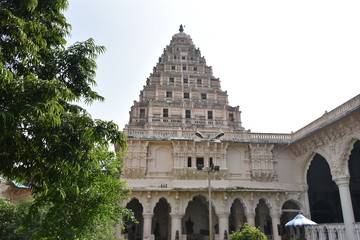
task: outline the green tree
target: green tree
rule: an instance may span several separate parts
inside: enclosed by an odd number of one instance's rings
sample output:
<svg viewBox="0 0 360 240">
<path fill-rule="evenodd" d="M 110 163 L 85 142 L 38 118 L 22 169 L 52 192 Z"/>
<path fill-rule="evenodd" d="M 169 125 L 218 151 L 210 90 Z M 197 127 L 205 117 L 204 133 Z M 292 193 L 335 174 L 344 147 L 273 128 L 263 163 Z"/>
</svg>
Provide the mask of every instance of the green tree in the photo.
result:
<svg viewBox="0 0 360 240">
<path fill-rule="evenodd" d="M 27 216 L 30 207 L 32 202 L 30 201 L 23 201 L 16 203 L 10 202 L 0 197 L 0 239 L 5 240 L 26 240 L 30 239 L 34 232 L 36 228 L 37 229 L 41 219 L 44 213 L 44 208 L 40 209 L 37 214 L 33 216 L 33 221 L 27 225 L 26 229 L 24 226 Z"/>
<path fill-rule="evenodd" d="M 40 208 L 46 206 L 47 210 L 34 235 L 34 239 L 84 239 L 81 237 L 91 233 L 99 221 L 117 220 L 123 215 L 129 212 L 117 203 L 128 196 L 129 192 L 121 178 L 122 160 L 107 150 L 109 142 L 116 144 L 125 152 L 126 146 L 125 135 L 118 130 L 118 126 L 112 122 L 94 119 L 81 107 L 77 104 L 80 100 L 89 103 L 104 98 L 91 89 L 95 83 L 96 57 L 105 51 L 104 47 L 95 45 L 94 40 L 90 39 L 67 47 L 65 38 L 70 33 L 70 27 L 62 13 L 68 6 L 67 0 L 0 0 L 0 173 L 3 177 L 27 184 L 33 190 L 34 200 L 30 209 L 30 216 L 35 216 Z"/>
<path fill-rule="evenodd" d="M 267 238 L 265 234 L 261 232 L 258 228 L 254 227 L 253 227 L 247 223 L 245 223 L 241 228 L 240 230 L 232 233 L 230 237 L 230 240 L 267 240 Z"/>
</svg>

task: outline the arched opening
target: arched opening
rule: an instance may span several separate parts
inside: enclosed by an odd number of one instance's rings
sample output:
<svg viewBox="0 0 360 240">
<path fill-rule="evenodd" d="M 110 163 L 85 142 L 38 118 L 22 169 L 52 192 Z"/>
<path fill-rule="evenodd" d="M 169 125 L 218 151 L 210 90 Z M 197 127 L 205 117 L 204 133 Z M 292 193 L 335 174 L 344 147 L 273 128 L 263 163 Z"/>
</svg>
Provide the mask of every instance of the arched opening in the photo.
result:
<svg viewBox="0 0 360 240">
<path fill-rule="evenodd" d="M 242 225 L 247 221 L 243 204 L 241 202 L 239 199 L 235 199 L 230 209 L 229 224 L 229 230 L 230 234 L 231 232 L 239 230 Z"/>
<path fill-rule="evenodd" d="M 340 199 L 338 187 L 332 179 L 329 166 L 326 160 L 320 155 L 316 154 L 312 160 L 307 173 L 308 194 L 311 216 L 312 220 L 318 223 L 338 223 L 343 222 L 342 212 Z"/>
<path fill-rule="evenodd" d="M 132 211 L 137 222 L 131 221 L 131 219 L 124 219 L 125 225 L 125 229 L 123 230 L 123 234 L 127 234 L 129 240 L 140 240 L 142 239 L 143 225 L 143 215 L 142 217 L 143 209 L 142 205 L 137 199 L 133 198 L 126 206 L 126 208 Z"/>
<path fill-rule="evenodd" d="M 326 226 L 325 225 L 323 229 L 325 240 L 329 240 L 329 235 L 328 230 Z"/>
<path fill-rule="evenodd" d="M 351 196 L 354 214 L 354 217 L 356 222 L 360 222 L 360 142 L 359 140 L 354 143 L 353 148 L 350 155 L 348 164 L 349 168 L 350 176 L 350 185 L 349 185 Z"/>
<path fill-rule="evenodd" d="M 156 240 L 166 240 L 170 239 L 170 232 L 171 228 L 169 219 L 170 219 L 169 213 L 171 212 L 171 208 L 169 204 L 166 199 L 162 198 L 161 198 L 154 208 L 154 215 L 152 221 L 152 232 L 154 235 Z"/>
<path fill-rule="evenodd" d="M 291 231 L 290 227 L 285 227 L 285 224 L 292 220 L 301 210 L 300 206 L 295 202 L 291 200 L 289 200 L 284 203 L 282 207 L 282 213 L 280 219 L 280 231 L 281 239 L 283 240 L 287 240 L 291 238 Z"/>
<path fill-rule="evenodd" d="M 187 240 L 199 240 L 208 238 L 209 232 L 209 220 L 208 201 L 202 196 L 199 195 L 194 197 L 189 203 L 186 209 L 185 214 L 182 221 L 182 224 L 185 228 L 183 232 L 187 235 Z M 216 227 L 215 227 L 218 222 L 218 220 L 212 205 L 212 213 L 213 233 L 216 234 Z"/>
<path fill-rule="evenodd" d="M 270 211 L 264 199 L 260 199 L 255 210 L 256 214 L 255 221 L 255 226 L 260 228 L 260 229 L 263 233 L 269 237 L 273 236 L 272 235 L 272 221 L 270 215 Z"/>
</svg>

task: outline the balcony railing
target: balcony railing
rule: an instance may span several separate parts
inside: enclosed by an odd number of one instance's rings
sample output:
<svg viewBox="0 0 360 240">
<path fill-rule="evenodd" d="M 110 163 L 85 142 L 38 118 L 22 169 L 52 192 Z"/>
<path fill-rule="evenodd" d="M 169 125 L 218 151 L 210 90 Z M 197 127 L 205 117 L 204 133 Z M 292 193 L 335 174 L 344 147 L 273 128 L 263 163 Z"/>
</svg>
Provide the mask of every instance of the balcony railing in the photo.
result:
<svg viewBox="0 0 360 240">
<path fill-rule="evenodd" d="M 168 138 L 170 137 L 174 139 L 185 140 L 193 140 L 195 135 L 194 134 L 194 130 L 162 129 L 137 129 L 133 127 L 125 129 L 125 133 L 128 137 L 142 139 L 142 138 L 147 139 L 152 138 L 159 139 Z M 222 141 L 247 142 L 255 142 L 278 143 L 282 143 L 287 144 L 291 139 L 291 134 L 280 134 L 262 133 L 240 132 L 226 132 L 225 130 L 225 134 Z M 219 132 L 214 130 L 209 131 L 204 131 L 204 135 L 215 135 Z"/>
<path fill-rule="evenodd" d="M 321 240 L 325 239 L 336 240 L 346 240 L 345 232 L 345 228 L 344 224 L 340 223 L 330 223 L 326 224 L 320 224 L 313 226 L 307 226 L 305 229 L 306 235 L 306 239 L 309 240 Z M 356 240 L 360 240 L 360 223 L 355 223 L 354 225 L 355 233 L 354 231 L 355 239 Z"/>
</svg>

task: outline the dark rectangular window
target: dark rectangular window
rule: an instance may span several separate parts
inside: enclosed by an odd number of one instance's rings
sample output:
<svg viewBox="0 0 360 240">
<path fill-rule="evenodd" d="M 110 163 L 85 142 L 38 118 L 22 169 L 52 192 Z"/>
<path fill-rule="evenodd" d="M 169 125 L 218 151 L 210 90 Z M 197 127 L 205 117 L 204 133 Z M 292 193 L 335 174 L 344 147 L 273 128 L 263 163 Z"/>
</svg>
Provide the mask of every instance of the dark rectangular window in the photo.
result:
<svg viewBox="0 0 360 240">
<path fill-rule="evenodd" d="M 207 99 L 207 94 L 205 93 L 201 93 L 201 99 L 204 99 L 202 100 Z"/>
<path fill-rule="evenodd" d="M 168 117 L 168 109 L 163 109 L 163 117 Z"/>
<path fill-rule="evenodd" d="M 175 81 L 173 77 L 170 77 L 169 80 L 170 83 L 174 83 L 174 81 Z"/>
<path fill-rule="evenodd" d="M 213 111 L 208 111 L 208 119 L 213 119 Z"/>
<path fill-rule="evenodd" d="M 167 99 L 168 98 L 172 98 L 172 92 L 167 91 L 166 94 Z"/>
<path fill-rule="evenodd" d="M 188 79 L 186 78 L 184 78 L 183 81 L 183 83 L 188 83 Z"/>
<path fill-rule="evenodd" d="M 187 167 L 192 167 L 192 158 L 190 157 L 188 157 L 187 162 Z"/>
<path fill-rule="evenodd" d="M 177 68 L 175 66 L 171 66 L 171 69 L 174 70 Z"/>
<path fill-rule="evenodd" d="M 197 71 L 197 67 L 194 67 L 193 70 L 196 71 Z"/>
<path fill-rule="evenodd" d="M 204 158 L 196 158 L 196 166 L 199 167 L 199 165 L 203 167 L 204 167 Z"/>
<path fill-rule="evenodd" d="M 190 93 L 186 92 L 184 92 L 184 98 L 189 99 L 190 97 Z"/>
<path fill-rule="evenodd" d="M 185 70 L 187 69 L 186 66 L 183 66 L 182 69 Z"/>
<path fill-rule="evenodd" d="M 211 156 L 209 160 L 211 161 L 209 161 L 210 163 L 210 167 L 212 168 L 214 164 L 213 162 L 213 158 Z"/>
<path fill-rule="evenodd" d="M 197 79 L 197 84 L 202 84 L 202 79 Z"/>
<path fill-rule="evenodd" d="M 234 122 L 234 114 L 233 113 L 229 113 L 229 120 L 232 122 Z"/>
<path fill-rule="evenodd" d="M 191 118 L 191 110 L 185 110 L 185 118 Z"/>
<path fill-rule="evenodd" d="M 185 56 L 182 56 L 182 60 L 185 60 L 186 59 Z"/>
<path fill-rule="evenodd" d="M 140 109 L 140 118 L 145 118 L 145 109 Z"/>
</svg>

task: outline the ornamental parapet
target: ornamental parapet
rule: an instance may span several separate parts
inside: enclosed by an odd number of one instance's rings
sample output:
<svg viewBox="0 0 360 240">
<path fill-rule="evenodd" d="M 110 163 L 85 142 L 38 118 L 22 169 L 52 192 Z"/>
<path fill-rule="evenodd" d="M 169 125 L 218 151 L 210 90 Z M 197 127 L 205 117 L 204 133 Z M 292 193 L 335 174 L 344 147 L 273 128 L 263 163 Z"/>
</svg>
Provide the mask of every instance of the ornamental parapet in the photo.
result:
<svg viewBox="0 0 360 240">
<path fill-rule="evenodd" d="M 140 140 L 144 139 L 151 140 L 177 140 L 192 141 L 196 138 L 195 135 L 196 130 L 199 130 L 205 134 L 205 135 L 214 136 L 218 134 L 219 130 L 212 130 L 194 129 L 190 130 L 172 129 L 168 130 L 156 129 L 148 129 L 132 127 L 130 128 L 125 128 L 123 132 L 127 135 L 128 139 L 136 139 Z M 222 141 L 251 143 L 249 142 L 268 143 L 273 143 L 288 144 L 292 138 L 290 134 L 263 133 L 252 133 L 248 131 L 228 132 L 223 130 L 225 134 L 222 138 Z"/>
<path fill-rule="evenodd" d="M 329 112 L 325 112 L 324 115 L 297 131 L 292 134 L 292 142 L 298 141 L 299 140 L 314 132 L 315 131 L 320 129 L 338 120 L 348 114 L 355 111 L 356 110 L 360 109 L 360 94 L 346 102 L 333 110 Z"/>
</svg>

